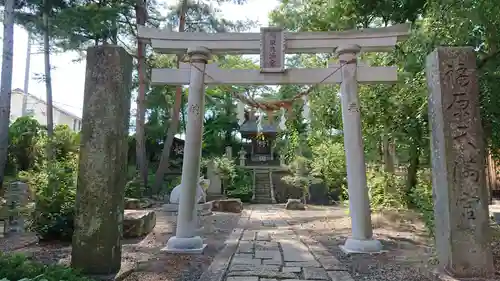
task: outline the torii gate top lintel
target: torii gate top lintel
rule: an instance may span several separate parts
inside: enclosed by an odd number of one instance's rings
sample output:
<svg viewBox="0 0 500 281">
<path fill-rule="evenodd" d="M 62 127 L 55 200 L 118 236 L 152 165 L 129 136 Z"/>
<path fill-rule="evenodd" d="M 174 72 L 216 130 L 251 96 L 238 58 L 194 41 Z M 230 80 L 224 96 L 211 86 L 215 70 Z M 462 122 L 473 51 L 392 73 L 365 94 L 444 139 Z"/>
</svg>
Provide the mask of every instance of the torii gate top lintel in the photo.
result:
<svg viewBox="0 0 500 281">
<path fill-rule="evenodd" d="M 299 53 L 330 53 L 338 47 L 345 44 L 354 45 L 359 45 L 362 52 L 384 52 L 391 51 L 398 42 L 407 38 L 410 33 L 410 24 L 399 24 L 393 26 L 382 28 L 370 28 L 358 30 L 317 32 L 289 32 L 283 31 L 278 27 L 267 27 L 261 28 L 261 33 L 216 33 L 194 32 L 175 32 L 138 25 L 138 38 L 142 39 L 151 44 L 156 51 L 161 53 L 178 54 L 184 54 L 188 48 L 203 46 L 211 50 L 212 54 L 259 54 L 261 51 L 261 45 L 265 31 L 272 32 L 277 32 L 281 31 L 283 37 L 282 40 L 285 44 L 285 52 L 290 54 Z"/>
<path fill-rule="evenodd" d="M 262 27 L 260 33 L 231 33 L 171 32 L 163 30 L 138 26 L 138 38 L 150 42 L 155 51 L 160 53 L 179 54 L 186 54 L 186 51 L 198 48 L 208 49 L 211 54 L 260 54 L 260 70 L 244 69 L 220 69 L 216 63 L 206 65 L 204 83 L 208 85 L 224 84 L 233 85 L 269 85 L 292 84 L 336 84 L 342 81 L 342 73 L 334 71 L 342 65 L 336 64 L 331 65 L 327 68 L 311 69 L 285 69 L 285 53 L 332 53 L 336 50 L 340 53 L 376 52 L 386 52 L 392 50 L 398 41 L 404 40 L 410 33 L 410 24 L 402 24 L 389 27 L 336 32 L 286 32 L 280 27 Z M 371 67 L 359 63 L 357 67 L 357 80 L 362 83 L 392 83 L 397 80 L 397 67 Z M 190 65 L 181 63 L 180 69 L 152 69 L 151 80 L 152 84 L 187 85 L 190 80 Z"/>
</svg>

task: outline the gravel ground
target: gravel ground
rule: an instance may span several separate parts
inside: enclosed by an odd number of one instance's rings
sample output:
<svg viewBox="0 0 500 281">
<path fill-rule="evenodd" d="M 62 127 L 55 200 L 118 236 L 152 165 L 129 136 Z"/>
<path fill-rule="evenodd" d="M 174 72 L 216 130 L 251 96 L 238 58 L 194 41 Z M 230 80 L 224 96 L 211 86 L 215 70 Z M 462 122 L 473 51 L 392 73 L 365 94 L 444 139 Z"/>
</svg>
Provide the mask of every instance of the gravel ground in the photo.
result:
<svg viewBox="0 0 500 281">
<path fill-rule="evenodd" d="M 168 280 L 185 281 L 193 281 L 198 280 L 201 275 L 208 267 L 217 253 L 224 247 L 225 241 L 236 225 L 241 214 L 221 213 L 214 212 L 213 215 L 202 217 L 200 224 L 204 226 L 200 231 L 200 235 L 204 238 L 207 245 L 203 255 L 184 255 L 160 253 L 158 250 L 164 247 L 167 240 L 172 236 L 175 229 L 175 217 L 165 215 L 163 221 L 169 221 L 162 226 L 157 226 L 152 234 L 154 238 L 150 239 L 146 239 L 142 242 L 147 243 L 156 252 L 153 257 L 146 261 L 140 263 L 140 268 L 124 281 L 164 281 Z"/>
<path fill-rule="evenodd" d="M 189 255 L 167 254 L 160 251 L 175 231 L 176 223 L 176 217 L 157 209 L 156 216 L 156 225 L 153 231 L 147 236 L 141 239 L 123 240 L 122 257 L 122 269 L 131 268 L 138 264 L 138 268 L 124 281 L 164 281 L 168 280 L 185 281 L 192 281 L 197 280 L 209 265 L 216 254 L 224 247 L 226 239 L 237 224 L 240 214 L 222 213 L 215 212 L 211 215 L 202 217 L 200 221 L 201 228 L 199 232 L 207 245 L 203 255 Z M 25 254 L 40 262 L 48 264 L 56 263 L 69 265 L 72 245 L 60 243 L 44 243 L 36 244 L 24 242 L 24 246 L 12 248 L 12 242 L 5 239 L 0 239 L 0 249 L 4 252 L 17 252 Z"/>
<path fill-rule="evenodd" d="M 301 217 L 300 213 L 294 214 L 294 224 L 298 225 L 304 235 L 309 235 L 327 247 L 331 253 L 347 266 L 354 280 L 359 281 L 363 280 L 378 281 L 426 281 L 433 280 L 428 277 L 430 269 L 429 260 L 432 260 L 432 250 L 423 225 L 414 214 L 407 212 L 387 212 L 373 215 L 374 235 L 384 244 L 385 253 L 373 255 L 368 254 L 346 255 L 339 248 L 345 241 L 350 232 L 350 220 L 346 209 L 326 207 L 329 211 L 306 217 Z"/>
</svg>

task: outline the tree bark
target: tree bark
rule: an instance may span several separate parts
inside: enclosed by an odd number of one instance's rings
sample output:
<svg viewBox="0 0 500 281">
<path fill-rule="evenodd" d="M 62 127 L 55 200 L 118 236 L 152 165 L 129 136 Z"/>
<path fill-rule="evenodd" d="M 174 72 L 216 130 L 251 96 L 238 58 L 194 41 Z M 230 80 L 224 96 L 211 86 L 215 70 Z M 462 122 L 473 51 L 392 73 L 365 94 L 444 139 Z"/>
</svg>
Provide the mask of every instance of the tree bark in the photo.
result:
<svg viewBox="0 0 500 281">
<path fill-rule="evenodd" d="M 387 126 L 386 126 L 384 131 L 385 131 L 383 136 L 382 139 L 383 145 L 382 143 L 383 153 L 384 171 L 388 173 L 394 173 L 394 164 L 392 155 L 390 147 L 391 141 L 391 140 L 389 136 L 389 132 Z"/>
<path fill-rule="evenodd" d="M 51 72 L 50 55 L 49 14 L 49 9 L 50 9 L 48 0 L 43 0 L 43 14 L 44 36 L 44 58 L 45 76 L 46 98 L 46 106 L 47 128 L 48 143 L 47 144 L 47 158 L 49 162 L 53 159 L 53 146 L 52 142 L 53 138 L 53 130 L 54 126 L 53 121 L 53 106 L 52 95 Z"/>
<path fill-rule="evenodd" d="M 179 118 L 182 101 L 182 86 L 177 86 L 176 91 L 171 120 L 167 133 L 167 135 L 162 152 L 160 162 L 155 175 L 155 181 L 151 191 L 153 195 L 154 194 L 158 193 L 161 187 L 162 183 L 164 179 L 164 175 L 168 169 L 169 165 L 169 161 L 170 153 L 174 137 L 178 129 L 179 123 Z M 182 0 L 181 7 L 179 13 L 179 32 L 185 32 L 185 27 L 188 0 Z M 177 56 L 177 68 L 179 68 L 181 56 Z"/>
<path fill-rule="evenodd" d="M 0 106 L 0 187 L 2 186 L 4 178 L 5 168 L 7 161 L 8 154 L 9 134 L 8 134 L 10 119 L 10 114 L 11 94 L 13 70 L 13 53 L 14 31 L 14 10 L 15 0 L 6 0 L 4 10 L 4 18 L 3 22 L 4 26 L 3 39 L 2 66 L 1 73 Z"/>
<path fill-rule="evenodd" d="M 145 44 L 142 39 L 138 39 L 138 71 L 139 85 L 137 101 L 136 128 L 136 162 L 144 187 L 147 187 L 148 181 L 148 165 L 145 141 L 145 115 L 146 109 L 145 98 L 147 85 L 146 76 L 145 48 Z M 136 19 L 138 24 L 145 25 L 147 16 L 146 3 L 144 0 L 137 0 L 136 7 Z"/>
</svg>

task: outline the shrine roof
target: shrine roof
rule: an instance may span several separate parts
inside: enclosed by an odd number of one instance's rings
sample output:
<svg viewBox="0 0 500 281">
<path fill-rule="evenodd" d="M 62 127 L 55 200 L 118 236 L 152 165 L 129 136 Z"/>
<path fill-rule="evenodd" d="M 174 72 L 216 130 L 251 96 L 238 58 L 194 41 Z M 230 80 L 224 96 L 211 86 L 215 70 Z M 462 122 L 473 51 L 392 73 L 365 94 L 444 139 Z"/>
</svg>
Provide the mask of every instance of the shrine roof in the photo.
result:
<svg viewBox="0 0 500 281">
<path fill-rule="evenodd" d="M 240 127 L 239 131 L 243 134 L 249 134 L 256 133 L 258 132 L 257 127 L 257 121 L 255 120 L 246 120 Z M 276 134 L 278 131 L 276 124 L 270 124 L 266 121 L 263 121 L 262 128 L 261 132 L 265 134 L 265 133 Z"/>
</svg>

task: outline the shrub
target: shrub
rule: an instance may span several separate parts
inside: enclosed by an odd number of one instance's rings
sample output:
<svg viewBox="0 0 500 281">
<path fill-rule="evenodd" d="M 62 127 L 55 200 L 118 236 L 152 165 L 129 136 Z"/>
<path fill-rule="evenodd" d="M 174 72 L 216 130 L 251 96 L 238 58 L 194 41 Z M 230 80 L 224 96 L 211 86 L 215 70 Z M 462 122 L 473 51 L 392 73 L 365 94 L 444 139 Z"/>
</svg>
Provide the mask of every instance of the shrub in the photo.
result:
<svg viewBox="0 0 500 281">
<path fill-rule="evenodd" d="M 309 187 L 314 178 L 309 175 L 309 171 L 311 170 L 310 166 L 310 162 L 307 158 L 300 156 L 296 156 L 292 162 L 290 166 L 290 171 L 293 175 L 283 177 L 283 180 L 288 184 L 300 188 L 302 192 L 302 199 L 304 203 L 306 203 L 309 195 Z"/>
<path fill-rule="evenodd" d="M 222 157 L 215 157 L 210 160 L 213 161 L 215 168 L 222 180 L 230 180 L 234 179 L 237 175 L 236 174 L 236 166 L 233 160 L 224 156 Z"/>
<path fill-rule="evenodd" d="M 433 198 L 432 183 L 430 174 L 430 170 L 423 170 L 418 172 L 418 183 L 416 187 L 411 194 L 411 198 L 415 205 L 418 212 L 420 213 L 430 235 L 433 236 L 434 234 L 434 211 Z"/>
<path fill-rule="evenodd" d="M 68 281 L 91 281 L 93 280 L 83 276 L 74 270 L 73 269 L 58 265 L 46 265 L 29 260 L 22 255 L 16 254 L 18 255 L 4 254 L 0 253 L 0 276 L 4 279 L 0 279 L 0 281 L 8 280 L 13 281 L 23 280 L 24 281 L 35 281 L 33 280 L 42 281 L 59 281 L 63 280 Z"/>
<path fill-rule="evenodd" d="M 53 145 L 54 155 L 55 159 L 59 161 L 67 159 L 67 157 L 73 157 L 78 150 L 79 142 L 79 134 L 73 131 L 66 125 L 58 125 L 54 127 L 54 132 L 52 144 Z"/>
<path fill-rule="evenodd" d="M 329 189 L 331 194 L 340 194 L 343 200 L 348 198 L 346 189 L 347 183 L 347 175 L 346 168 L 344 147 L 342 143 L 331 140 L 328 140 L 316 145 L 312 147 L 313 156 L 311 163 L 312 172 L 313 176 L 322 179 Z"/>
<path fill-rule="evenodd" d="M 242 202 L 250 202 L 253 196 L 252 184 L 252 177 L 250 171 L 237 167 L 234 172 L 234 176 L 231 180 L 230 184 L 228 185 L 227 194 L 229 197 L 241 199 Z"/>
<path fill-rule="evenodd" d="M 233 160 L 225 156 L 220 157 L 214 157 L 210 159 L 204 161 L 203 166 L 206 166 L 209 161 L 212 161 L 215 169 L 223 182 L 226 189 L 226 193 L 229 197 L 236 198 L 240 198 L 244 202 L 250 202 L 252 198 L 253 194 L 252 185 L 252 179 L 250 171 L 240 168 L 236 166 Z"/>
<path fill-rule="evenodd" d="M 126 183 L 125 188 L 125 197 L 136 198 L 140 198 L 143 196 L 146 189 L 139 173 L 138 171 L 135 176 L 131 180 Z"/>
<path fill-rule="evenodd" d="M 399 209 L 408 207 L 406 205 L 404 193 L 405 187 L 403 177 L 390 173 L 385 172 L 378 169 L 369 169 L 367 172 L 367 182 L 370 198 L 370 202 L 372 209 L 394 208 Z"/>
<path fill-rule="evenodd" d="M 23 171 L 34 170 L 43 162 L 43 158 L 45 141 L 45 132 L 38 121 L 30 117 L 20 117 L 11 124 L 9 128 L 9 144 L 7 172 L 14 176 L 15 176 L 16 171 Z"/>
<path fill-rule="evenodd" d="M 39 236 L 41 240 L 56 240 L 70 241 L 72 237 L 74 228 L 73 222 L 74 222 L 75 203 L 76 189 L 75 181 L 76 175 L 76 159 L 66 161 L 55 162 L 46 169 L 45 175 L 38 175 L 37 179 L 41 181 L 36 190 L 36 201 L 35 210 L 32 215 L 32 223 L 31 227 Z"/>
</svg>

